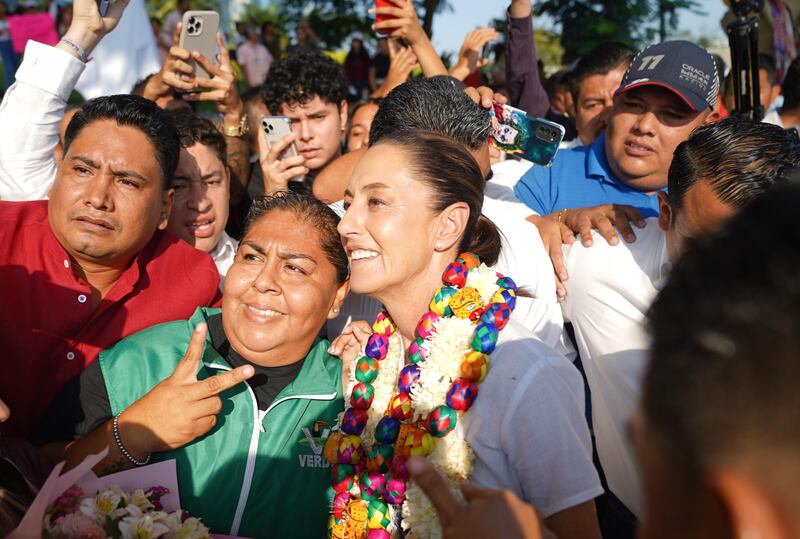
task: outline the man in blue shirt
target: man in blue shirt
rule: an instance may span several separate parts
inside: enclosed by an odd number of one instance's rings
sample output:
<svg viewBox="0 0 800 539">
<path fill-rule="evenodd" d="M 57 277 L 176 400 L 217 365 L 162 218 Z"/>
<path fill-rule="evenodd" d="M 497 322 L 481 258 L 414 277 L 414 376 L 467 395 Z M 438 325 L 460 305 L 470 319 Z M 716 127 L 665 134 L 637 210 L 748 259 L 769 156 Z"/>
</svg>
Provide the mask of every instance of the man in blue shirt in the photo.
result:
<svg viewBox="0 0 800 539">
<path fill-rule="evenodd" d="M 540 215 L 529 219 L 538 227 L 553 260 L 557 275 L 563 282 L 567 277 L 561 254 L 561 242 L 574 240 L 573 231 L 579 232 L 585 245 L 591 244 L 591 229 L 596 228 L 613 244 L 618 242 L 613 226 L 617 227 L 628 242 L 636 240 L 628 221 L 643 224 L 642 217 L 656 216 L 658 212 L 656 193 L 666 188 L 667 174 L 674 150 L 697 127 L 718 120 L 716 106 L 719 88 L 714 61 L 706 50 L 688 41 L 670 41 L 648 47 L 634 58 L 614 98 L 614 107 L 605 133 L 590 146 L 560 152 L 551 168 L 532 167 L 520 180 L 514 190 L 516 196 Z"/>
</svg>

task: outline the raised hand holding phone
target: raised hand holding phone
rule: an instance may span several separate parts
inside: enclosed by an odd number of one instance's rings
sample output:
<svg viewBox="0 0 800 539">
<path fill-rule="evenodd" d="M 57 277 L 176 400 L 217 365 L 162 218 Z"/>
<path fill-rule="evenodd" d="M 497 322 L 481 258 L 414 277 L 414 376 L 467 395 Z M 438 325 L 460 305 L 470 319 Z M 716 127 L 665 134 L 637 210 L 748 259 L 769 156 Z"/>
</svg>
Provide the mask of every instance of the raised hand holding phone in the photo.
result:
<svg viewBox="0 0 800 539">
<path fill-rule="evenodd" d="M 219 394 L 253 376 L 254 368 L 249 364 L 199 381 L 197 376 L 203 354 L 207 330 L 206 323 L 196 325 L 184 356 L 177 365 L 172 375 L 161 382 L 123 412 L 119 417 L 119 427 L 125 447 L 140 458 L 148 454 L 176 449 L 207 433 L 216 425 L 217 415 L 223 406 Z M 137 432 L 138 436 L 125 437 L 126 425 L 136 425 L 140 428 L 127 430 Z"/>
<path fill-rule="evenodd" d="M 191 10 L 184 13 L 181 25 L 181 31 L 179 43 L 180 48 L 193 52 L 195 51 L 207 58 L 214 58 L 217 34 L 219 26 L 219 14 L 213 11 L 197 11 Z M 193 59 L 191 63 L 194 75 L 208 79 L 211 75 Z"/>
<path fill-rule="evenodd" d="M 102 38 L 116 27 L 130 0 L 114 0 L 110 2 L 102 15 L 97 0 L 73 0 L 73 17 L 69 28 L 56 47 L 74 56 L 79 57 L 79 53 L 75 46 L 79 47 L 88 58 L 92 51 Z M 75 47 L 66 43 L 71 42 Z"/>
<path fill-rule="evenodd" d="M 265 195 L 269 195 L 282 190 L 287 190 L 290 181 L 302 181 L 303 177 L 310 172 L 305 165 L 305 159 L 302 155 L 298 155 L 294 143 L 296 136 L 291 130 L 291 126 L 288 118 L 279 116 L 266 116 L 261 118 L 261 128 L 258 133 L 259 159 L 264 180 L 264 187 Z"/>
<path fill-rule="evenodd" d="M 558 124 L 541 118 L 531 118 L 523 111 L 505 104 L 493 102 L 490 112 L 492 127 L 490 142 L 496 147 L 504 152 L 517 155 L 538 165 L 547 167 L 551 165 L 564 135 L 564 128 Z"/>
</svg>

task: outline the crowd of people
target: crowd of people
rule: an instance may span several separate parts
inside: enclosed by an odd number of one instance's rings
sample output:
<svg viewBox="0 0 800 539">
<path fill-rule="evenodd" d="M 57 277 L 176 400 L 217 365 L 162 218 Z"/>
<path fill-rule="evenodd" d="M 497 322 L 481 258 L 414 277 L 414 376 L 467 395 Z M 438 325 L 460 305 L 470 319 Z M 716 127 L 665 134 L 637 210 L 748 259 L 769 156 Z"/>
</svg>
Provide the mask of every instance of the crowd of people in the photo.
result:
<svg viewBox="0 0 800 539">
<path fill-rule="evenodd" d="M 108 450 L 93 470 L 101 476 L 175 458 L 182 507 L 216 533 L 243 537 L 652 538 L 787 538 L 800 536 L 797 448 L 800 239 L 790 224 L 800 199 L 800 71 L 800 59 L 763 55 L 760 64 L 762 123 L 735 114 L 726 66 L 702 47 L 687 40 L 664 41 L 638 50 L 617 42 L 599 43 L 567 69 L 546 80 L 533 42 L 534 19 L 530 0 L 510 0 L 505 40 L 487 77 L 482 49 L 500 37 L 491 27 L 468 33 L 455 64 L 448 70 L 424 31 L 411 0 L 390 0 L 376 8 L 379 55 L 371 58 L 359 33 L 342 65 L 320 51 L 308 23 L 299 24 L 296 44 L 283 51 L 274 27 L 242 24 L 235 54 L 218 34 L 215 59 L 180 47 L 180 21 L 189 1 L 154 27 L 163 54 L 161 70 L 138 81 L 129 94 L 98 97 L 71 108 L 66 104 L 95 47 L 118 23 L 129 2 L 118 0 L 101 17 L 96 0 L 76 0 L 56 46 L 30 41 L 0 106 L 0 337 L 6 346 L 0 383 L 0 534 L 13 531 L 56 462 L 71 470 L 89 456 Z M 508 104 L 564 126 L 565 139 L 550 168 L 500 153 L 491 143 L 493 103 Z M 271 142 L 260 120 L 273 115 L 289 118 L 292 132 Z"/>
</svg>

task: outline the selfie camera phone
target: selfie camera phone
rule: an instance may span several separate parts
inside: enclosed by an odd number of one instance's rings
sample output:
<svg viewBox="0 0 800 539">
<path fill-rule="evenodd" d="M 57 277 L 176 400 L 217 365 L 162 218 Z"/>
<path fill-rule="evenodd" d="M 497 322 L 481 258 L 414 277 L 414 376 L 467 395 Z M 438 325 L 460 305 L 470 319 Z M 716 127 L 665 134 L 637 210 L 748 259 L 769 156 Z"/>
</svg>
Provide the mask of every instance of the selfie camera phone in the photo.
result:
<svg viewBox="0 0 800 539">
<path fill-rule="evenodd" d="M 509 154 L 515 154 L 522 158 L 544 167 L 550 167 L 565 133 L 564 127 L 555 123 L 538 117 L 532 119 L 523 111 L 510 106 L 494 102 L 490 113 L 492 128 L 490 141 L 493 146 Z"/>
<path fill-rule="evenodd" d="M 219 26 L 219 14 L 214 11 L 195 11 L 189 10 L 183 16 L 179 46 L 189 51 L 197 51 L 210 60 L 215 62 L 216 38 Z M 193 76 L 206 78 L 210 78 L 209 73 L 193 60 L 192 62 Z"/>
<path fill-rule="evenodd" d="M 397 7 L 396 5 L 388 0 L 375 0 L 375 8 L 386 7 Z M 376 14 L 376 18 L 375 22 L 378 23 L 388 20 L 398 18 L 393 15 L 380 14 Z M 379 29 L 375 31 L 381 35 L 388 35 L 392 33 L 393 29 Z"/>
<path fill-rule="evenodd" d="M 291 121 L 288 117 L 282 116 L 265 116 L 261 118 L 261 126 L 266 136 L 269 147 L 271 147 L 288 135 L 292 133 L 291 125 Z M 279 160 L 298 155 L 295 143 L 294 142 L 280 154 Z M 289 181 L 302 182 L 305 176 L 297 176 L 290 179 Z"/>
</svg>

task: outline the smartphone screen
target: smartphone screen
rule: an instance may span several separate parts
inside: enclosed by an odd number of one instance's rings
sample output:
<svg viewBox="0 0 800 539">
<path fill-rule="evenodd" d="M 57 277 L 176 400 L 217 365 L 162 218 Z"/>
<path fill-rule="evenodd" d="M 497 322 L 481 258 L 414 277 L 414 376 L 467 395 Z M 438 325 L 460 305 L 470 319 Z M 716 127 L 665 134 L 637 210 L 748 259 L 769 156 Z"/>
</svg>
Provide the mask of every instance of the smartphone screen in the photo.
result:
<svg viewBox="0 0 800 539">
<path fill-rule="evenodd" d="M 547 167 L 551 165 L 564 135 L 564 128 L 556 123 L 540 118 L 530 119 L 525 112 L 510 106 L 493 102 L 493 106 L 490 112 L 492 127 L 490 142 L 495 147 L 509 154 L 515 154 L 538 165 Z"/>
</svg>

